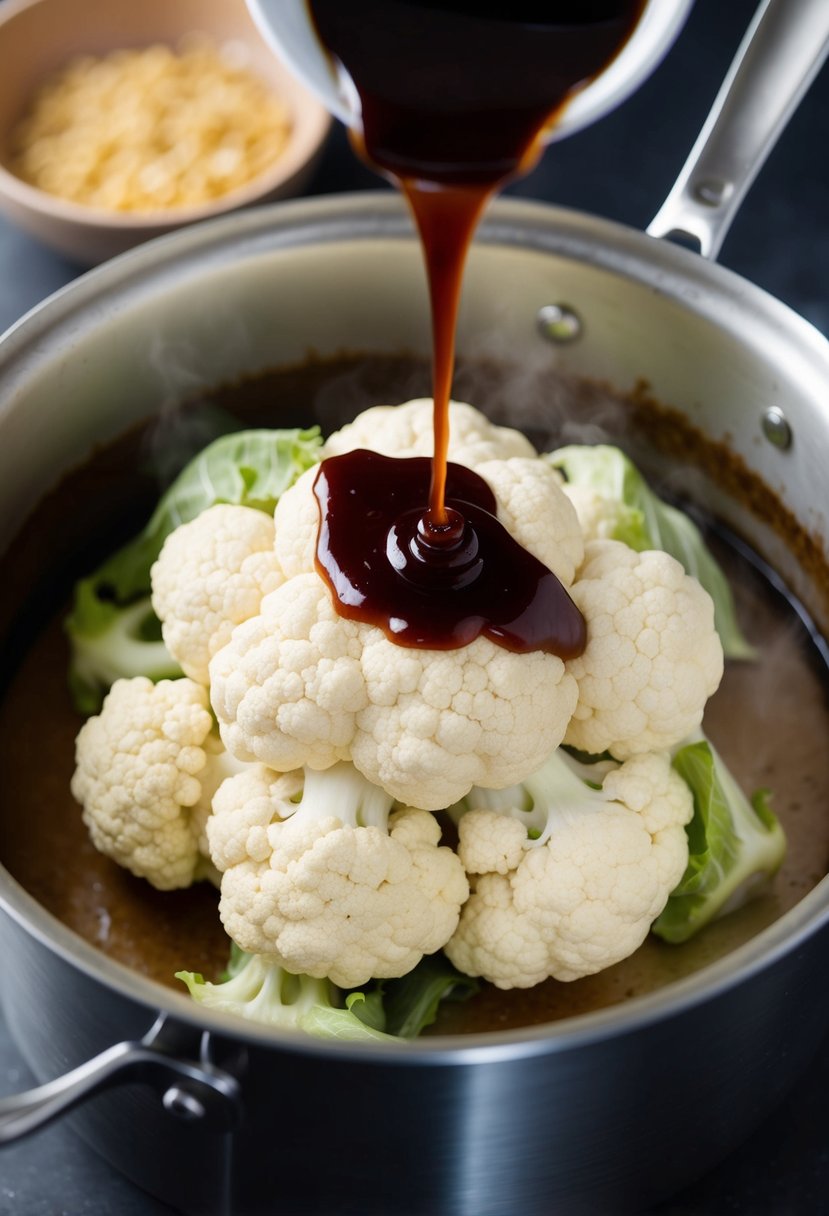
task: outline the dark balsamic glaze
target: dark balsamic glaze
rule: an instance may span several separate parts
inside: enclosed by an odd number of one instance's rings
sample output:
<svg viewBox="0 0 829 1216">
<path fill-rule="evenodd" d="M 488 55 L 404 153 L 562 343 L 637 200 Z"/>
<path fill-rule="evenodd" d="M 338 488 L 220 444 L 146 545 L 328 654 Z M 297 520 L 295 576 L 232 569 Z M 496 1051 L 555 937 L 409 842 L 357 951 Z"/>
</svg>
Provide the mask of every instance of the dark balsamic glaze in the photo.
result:
<svg viewBox="0 0 829 1216">
<path fill-rule="evenodd" d="M 339 611 L 346 617 L 379 625 L 393 641 L 404 646 L 449 649 L 467 645 L 482 635 L 515 652 L 548 651 L 567 659 L 581 653 L 586 641 L 584 620 L 557 578 L 511 536 L 495 517 L 496 501 L 487 483 L 471 469 L 449 462 L 447 470 L 447 524 L 455 541 L 436 544 L 423 522 L 423 502 L 429 483 L 431 461 L 428 457 L 393 458 L 363 449 L 323 461 L 314 483 L 322 518 L 317 555 L 319 571 L 336 590 Z"/>
<path fill-rule="evenodd" d="M 642 0 L 511 0 L 507 15 L 482 15 L 479 0 L 309 0 L 310 11 L 321 43 L 352 80 L 361 104 L 361 130 L 351 136 L 358 153 L 396 182 L 408 200 L 424 249 L 432 313 L 433 347 L 434 449 L 430 484 L 417 504 L 421 559 L 397 594 L 420 584 L 431 586 L 429 568 L 440 569 L 445 589 L 457 586 L 446 573 L 454 568 L 449 553 L 464 551 L 473 521 L 448 511 L 447 461 L 455 334 L 464 265 L 472 236 L 488 200 L 509 177 L 531 168 L 541 151 L 544 134 L 576 89 L 601 71 L 625 43 L 642 12 Z M 478 556 L 483 568 L 506 557 L 506 541 L 492 542 L 477 535 Z M 487 580 L 477 579 L 479 616 L 488 618 Z M 511 650 L 534 648 L 503 636 L 497 639 Z M 333 570 L 341 556 L 330 542 L 326 560 Z M 375 592 L 366 588 L 364 603 L 369 613 Z M 365 479 L 366 471 L 353 467 L 355 478 Z M 335 596 L 339 582 L 328 574 Z M 376 623 L 384 616 L 378 605 Z"/>
</svg>

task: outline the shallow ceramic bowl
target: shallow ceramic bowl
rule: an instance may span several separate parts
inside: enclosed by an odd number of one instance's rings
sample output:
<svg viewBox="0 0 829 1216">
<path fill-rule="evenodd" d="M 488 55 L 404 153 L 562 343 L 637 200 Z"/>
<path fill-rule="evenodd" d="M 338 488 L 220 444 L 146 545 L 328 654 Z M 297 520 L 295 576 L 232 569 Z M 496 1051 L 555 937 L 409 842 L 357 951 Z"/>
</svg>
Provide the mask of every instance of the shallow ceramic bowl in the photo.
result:
<svg viewBox="0 0 829 1216">
<path fill-rule="evenodd" d="M 92 265 L 158 235 L 244 206 L 300 193 L 312 173 L 331 123 L 325 108 L 276 59 L 258 33 L 242 0 L 142 0 L 139 5 L 126 0 L 4 0 L 0 15 L 0 212 L 40 240 L 80 264 Z M 81 54 L 101 55 L 116 49 L 137 48 L 157 43 L 175 45 L 184 35 L 201 32 L 217 43 L 243 43 L 249 54 L 249 66 L 291 110 L 292 130 L 288 145 L 272 167 L 244 186 L 206 203 L 141 213 L 123 213 L 73 203 L 30 185 L 9 171 L 7 164 L 9 136 L 39 84 L 71 58 Z"/>
</svg>

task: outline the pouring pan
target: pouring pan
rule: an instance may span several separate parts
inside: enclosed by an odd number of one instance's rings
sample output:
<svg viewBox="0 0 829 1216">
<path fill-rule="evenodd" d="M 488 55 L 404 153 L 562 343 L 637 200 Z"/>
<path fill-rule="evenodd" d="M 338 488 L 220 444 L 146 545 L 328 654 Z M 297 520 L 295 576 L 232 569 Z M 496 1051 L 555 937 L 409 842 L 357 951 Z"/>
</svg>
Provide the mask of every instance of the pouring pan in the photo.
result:
<svg viewBox="0 0 829 1216">
<path fill-rule="evenodd" d="M 402 1048 L 303 1040 L 212 1013 L 102 955 L 51 916 L 5 871 L 0 869 L 0 934 L 4 1010 L 18 1047 L 44 1085 L 0 1103 L 0 1139 L 10 1141 L 65 1113 L 84 1137 L 137 1184 L 184 1212 L 439 1216 L 620 1212 L 657 1201 L 724 1156 L 778 1103 L 808 1063 L 826 1031 L 829 885 L 821 881 L 799 904 L 749 942 L 686 979 L 605 1010 L 522 1030 L 427 1038 Z M 657 236 L 684 234 L 713 256 L 746 186 L 818 64 L 829 24 L 824 5 L 770 3 L 713 122 L 649 234 L 544 206 L 504 200 L 490 210 L 470 260 L 459 340 L 462 353 L 508 354 L 523 367 L 552 362 L 557 375 L 607 382 L 624 398 L 642 385 L 686 425 L 682 433 L 721 458 L 697 469 L 695 489 L 708 508 L 777 571 L 823 633 L 829 633 L 825 470 L 829 441 L 829 346 L 805 321 L 739 277 Z M 269 369 L 346 351 L 428 353 L 429 331 L 419 252 L 404 208 L 389 196 L 363 195 L 288 204 L 202 226 L 135 251 L 86 276 L 28 316 L 3 339 L 0 375 L 0 541 L 4 546 L 44 492 L 95 448 L 184 395 Z M 565 344 L 550 346 L 550 304 L 568 319 Z M 740 486 L 773 490 L 774 513 Z"/>
</svg>

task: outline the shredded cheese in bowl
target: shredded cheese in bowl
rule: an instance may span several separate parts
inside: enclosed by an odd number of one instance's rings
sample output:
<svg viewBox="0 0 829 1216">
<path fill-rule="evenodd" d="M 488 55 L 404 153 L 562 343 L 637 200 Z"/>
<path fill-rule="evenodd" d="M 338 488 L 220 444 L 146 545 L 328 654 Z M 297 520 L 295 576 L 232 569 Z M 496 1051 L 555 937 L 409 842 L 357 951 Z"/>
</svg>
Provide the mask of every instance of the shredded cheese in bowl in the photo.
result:
<svg viewBox="0 0 829 1216">
<path fill-rule="evenodd" d="M 76 58 L 45 81 L 12 134 L 9 169 L 27 183 L 75 203 L 120 212 L 144 212 L 203 204 L 238 189 L 267 170 L 285 150 L 292 130 L 289 109 L 246 65 L 247 51 L 241 43 L 216 44 L 193 34 L 175 49 L 164 45 Z"/>
</svg>

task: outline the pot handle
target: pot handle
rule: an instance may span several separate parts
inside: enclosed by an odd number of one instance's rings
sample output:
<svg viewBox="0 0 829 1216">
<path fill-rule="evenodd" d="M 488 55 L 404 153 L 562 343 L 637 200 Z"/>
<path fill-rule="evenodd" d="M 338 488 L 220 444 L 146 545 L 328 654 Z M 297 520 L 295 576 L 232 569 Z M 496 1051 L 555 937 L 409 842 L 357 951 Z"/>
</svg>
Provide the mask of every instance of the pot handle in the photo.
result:
<svg viewBox="0 0 829 1216">
<path fill-rule="evenodd" d="M 652 236 L 690 239 L 702 255 L 714 261 L 744 196 L 829 52 L 829 2 L 825 0 L 763 0 L 742 42 L 698 138 L 672 190 L 646 231 Z"/>
<path fill-rule="evenodd" d="M 156 1044 L 160 1022 L 142 1040 L 120 1042 L 60 1077 L 23 1093 L 0 1099 L 0 1146 L 13 1142 L 45 1126 L 70 1109 L 100 1091 L 129 1082 L 148 1082 L 160 1092 L 164 1109 L 183 1120 L 200 1123 L 211 1130 L 229 1130 L 235 1124 L 239 1110 L 240 1086 L 235 1077 L 205 1061 L 194 1061 L 171 1054 Z"/>
</svg>

